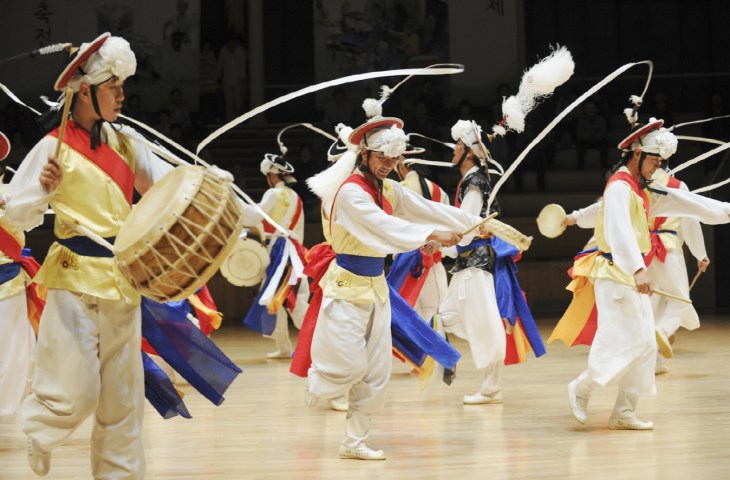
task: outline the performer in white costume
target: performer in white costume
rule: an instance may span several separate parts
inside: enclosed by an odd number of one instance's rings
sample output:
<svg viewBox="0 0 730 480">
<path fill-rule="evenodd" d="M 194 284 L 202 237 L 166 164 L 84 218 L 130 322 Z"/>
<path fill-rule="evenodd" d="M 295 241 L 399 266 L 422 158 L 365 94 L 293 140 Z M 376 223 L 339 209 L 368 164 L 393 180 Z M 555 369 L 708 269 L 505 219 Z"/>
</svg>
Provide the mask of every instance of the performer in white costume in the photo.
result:
<svg viewBox="0 0 730 480">
<path fill-rule="evenodd" d="M 501 374 L 504 364 L 506 349 L 504 325 L 498 307 L 493 276 L 496 259 L 494 251 L 488 241 L 489 235 L 472 235 L 463 238 L 457 248 L 456 261 L 447 293 L 440 310 L 442 320 L 446 331 L 468 340 L 475 365 L 485 376 L 478 393 L 464 396 L 463 402 L 470 405 L 502 403 Z M 462 211 L 483 217 L 499 210 L 499 204 L 494 201 L 488 213 L 486 209 L 491 187 L 485 170 L 489 153 L 481 138 L 481 128 L 474 121 L 460 120 L 451 128 L 452 137 L 456 143 L 452 163 L 461 173 L 462 178 L 457 189 L 455 203 Z"/>
<path fill-rule="evenodd" d="M 690 298 L 689 283 L 682 244 L 686 243 L 691 253 L 697 260 L 698 269 L 705 272 L 711 261 L 707 256 L 701 225 L 695 217 L 653 217 L 648 220 L 652 245 L 652 251 L 644 259 L 649 260 L 648 271 L 652 286 L 680 298 Z M 698 328 L 700 324 L 698 315 L 692 304 L 661 295 L 651 295 L 651 303 L 654 316 L 658 347 L 655 366 L 655 374 L 664 374 L 670 372 L 663 358 L 670 358 L 673 354 L 669 339 L 680 326 L 690 330 Z M 566 217 L 566 225 L 576 224 L 582 228 L 594 228 L 600 203 L 596 203 L 588 207 L 574 211 Z M 685 183 L 668 175 L 666 171 L 659 168 L 652 177 L 652 184 L 668 188 L 678 188 L 684 191 L 689 191 Z"/>
<path fill-rule="evenodd" d="M 28 304 L 26 290 L 30 285 L 31 278 L 22 264 L 25 241 L 24 233 L 6 220 L 4 213 L 4 193 L 7 186 L 2 182 L 4 167 L 0 164 L 0 311 L 2 315 L 0 322 L 0 417 L 10 416 L 15 414 L 28 389 L 32 368 L 35 349 L 35 334 L 28 318 Z M 0 162 L 6 158 L 10 150 L 10 142 L 4 134 L 0 131 Z"/>
<path fill-rule="evenodd" d="M 127 40 L 106 34 L 80 48 L 54 84 L 57 91 L 73 90 L 73 97 L 67 94 L 71 114 L 63 134 L 63 143 L 56 159 L 56 150 L 60 129 L 56 128 L 38 142 L 25 158 L 6 192 L 6 218 L 18 229 L 27 231 L 41 224 L 50 203 L 56 215 L 54 231 L 56 237 L 35 280 L 48 288 L 47 301 L 40 324 L 32 392 L 21 408 L 23 430 L 29 438 L 28 461 L 35 474 L 45 475 L 49 469 L 52 450 L 63 442 L 90 415 L 94 415 L 91 443 L 91 471 L 95 479 L 144 478 L 145 466 L 141 430 L 144 407 L 144 380 L 140 351 L 141 337 L 140 296 L 116 268 L 109 252 L 78 233 L 77 225 L 112 242 L 131 210 L 134 189 L 142 193 L 172 168 L 131 137 L 108 123 L 117 121 L 124 98 L 124 81 L 136 71 L 136 60 Z"/>
<path fill-rule="evenodd" d="M 653 422 L 639 420 L 634 413 L 640 395 L 655 395 L 654 367 L 657 345 L 652 311 L 649 296 L 653 286 L 642 255 L 651 251 L 648 216 L 693 216 L 706 223 L 720 224 L 730 222 L 730 205 L 676 189 L 652 189 L 655 193 L 646 191 L 647 183 L 659 166 L 662 158 L 666 159 L 676 151 L 677 140 L 672 133 L 662 128 L 663 121 L 653 120 L 636 130 L 618 145 L 624 150 L 623 166 L 608 180 L 596 221 L 595 236 L 600 253 L 589 276 L 594 285 L 598 314 L 598 326 L 588 358 L 588 368 L 569 384 L 569 400 L 574 417 L 581 423 L 587 422 L 587 404 L 593 390 L 598 386 L 618 383 L 619 391 L 608 425 L 610 429 L 653 430 Z"/>
<path fill-rule="evenodd" d="M 273 154 L 266 154 L 260 165 L 260 170 L 266 177 L 269 188 L 264 194 L 258 207 L 277 223 L 292 232 L 299 243 L 303 243 L 305 221 L 302 200 L 298 195 L 289 185 L 297 181 L 293 176 L 294 168 L 291 164 L 285 161 L 282 156 Z M 273 359 L 290 359 L 292 354 L 292 345 L 289 337 L 287 308 L 282 304 L 276 311 L 276 324 L 274 330 L 270 336 L 275 341 L 277 350 L 268 354 L 267 357 Z M 309 289 L 306 280 L 299 283 L 296 306 L 290 313 L 294 322 L 297 327 L 301 326 L 302 319 L 308 305 Z M 243 204 L 244 212 L 244 226 L 253 227 L 263 222 L 264 230 L 269 235 L 275 234 L 276 230 L 266 221 L 258 210 L 248 204 Z M 269 237 L 267 242 L 269 253 L 272 249 L 277 237 Z"/>
<path fill-rule="evenodd" d="M 385 456 L 384 451 L 370 449 L 366 444 L 372 415 L 383 403 L 385 390 L 391 371 L 391 308 L 388 288 L 383 274 L 384 258 L 387 254 L 410 251 L 432 241 L 445 245 L 454 245 L 461 237 L 460 232 L 479 221 L 479 217 L 468 214 L 452 207 L 428 201 L 386 178 L 407 146 L 401 120 L 377 116 L 354 130 L 349 137 L 349 143 L 360 146 L 357 171 L 352 172 L 356 157 L 346 166 L 341 158 L 335 165 L 341 174 L 331 174 L 331 169 L 321 173 L 319 179 L 328 184 L 321 188 L 313 186 L 314 177 L 307 183 L 324 201 L 324 209 L 331 212 L 326 228 L 331 229 L 332 249 L 336 255 L 320 283 L 323 290 L 323 299 L 312 341 L 307 404 L 314 405 L 319 398 L 328 399 L 348 393 L 349 405 L 346 422 L 346 435 L 339 448 L 339 457 L 381 461 Z"/>
</svg>

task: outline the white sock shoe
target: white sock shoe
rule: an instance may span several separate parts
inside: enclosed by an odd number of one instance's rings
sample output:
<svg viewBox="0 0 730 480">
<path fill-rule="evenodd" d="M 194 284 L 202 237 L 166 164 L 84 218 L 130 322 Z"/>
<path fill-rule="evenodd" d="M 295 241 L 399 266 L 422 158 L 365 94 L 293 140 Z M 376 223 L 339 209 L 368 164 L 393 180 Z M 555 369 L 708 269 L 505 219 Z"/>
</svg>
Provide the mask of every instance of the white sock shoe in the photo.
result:
<svg viewBox="0 0 730 480">
<path fill-rule="evenodd" d="M 34 440 L 28 437 L 27 442 L 27 453 L 29 466 L 34 473 L 39 476 L 46 476 L 50 470 L 51 453 L 43 451 Z"/>
<path fill-rule="evenodd" d="M 584 424 L 586 423 L 588 415 L 587 410 L 588 399 L 577 396 L 576 391 L 578 380 L 576 379 L 569 383 L 568 388 L 570 406 L 574 417 L 579 423 Z"/>
<path fill-rule="evenodd" d="M 385 460 L 385 456 L 384 451 L 371 449 L 363 443 L 354 448 L 348 447 L 344 445 L 340 445 L 339 450 L 339 457 L 343 459 L 379 460 Z"/>
</svg>

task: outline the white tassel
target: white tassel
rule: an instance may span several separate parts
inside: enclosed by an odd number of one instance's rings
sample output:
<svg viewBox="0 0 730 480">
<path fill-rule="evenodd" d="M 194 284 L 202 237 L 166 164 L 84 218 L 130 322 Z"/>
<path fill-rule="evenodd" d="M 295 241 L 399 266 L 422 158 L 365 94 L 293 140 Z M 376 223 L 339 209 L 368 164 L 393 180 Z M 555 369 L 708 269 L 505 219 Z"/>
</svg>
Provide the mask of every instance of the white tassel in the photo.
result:
<svg viewBox="0 0 730 480">
<path fill-rule="evenodd" d="M 636 107 L 638 107 L 642 105 L 643 101 L 644 100 L 640 97 L 636 95 L 631 95 L 630 98 L 630 102 Z"/>
<path fill-rule="evenodd" d="M 527 111 L 524 110 L 524 106 L 516 96 L 511 96 L 504 100 L 502 106 L 502 112 L 506 119 L 505 123 L 509 129 L 520 133 L 524 131 L 525 125 L 525 119 Z"/>
<path fill-rule="evenodd" d="M 570 52 L 564 47 L 558 47 L 556 50 L 526 71 L 523 75 L 518 92 L 515 96 L 511 96 L 503 101 L 502 110 L 503 114 L 506 118 L 505 124 L 507 129 L 519 132 L 524 131 L 526 115 L 535 108 L 539 100 L 551 95 L 556 88 L 566 82 L 573 75 L 575 66 Z"/>
<path fill-rule="evenodd" d="M 325 170 L 307 179 L 306 182 L 310 190 L 326 203 L 334 197 L 340 186 L 354 170 L 358 152 L 352 148 L 346 152 L 333 164 Z"/>
<path fill-rule="evenodd" d="M 494 135 L 499 136 L 505 136 L 507 132 L 507 131 L 503 126 L 499 125 L 495 125 L 492 129 Z"/>
<path fill-rule="evenodd" d="M 378 116 L 382 116 L 382 105 L 380 101 L 375 99 L 370 98 L 366 98 L 363 103 L 362 106 L 368 119 Z"/>
<path fill-rule="evenodd" d="M 638 114 L 634 109 L 630 108 L 624 108 L 624 113 L 630 125 L 635 125 L 638 121 Z"/>
<path fill-rule="evenodd" d="M 564 47 L 559 47 L 527 71 L 523 76 L 520 86 L 518 96 L 542 97 L 550 95 L 556 87 L 563 84 L 573 75 L 575 66 L 570 52 Z"/>
</svg>

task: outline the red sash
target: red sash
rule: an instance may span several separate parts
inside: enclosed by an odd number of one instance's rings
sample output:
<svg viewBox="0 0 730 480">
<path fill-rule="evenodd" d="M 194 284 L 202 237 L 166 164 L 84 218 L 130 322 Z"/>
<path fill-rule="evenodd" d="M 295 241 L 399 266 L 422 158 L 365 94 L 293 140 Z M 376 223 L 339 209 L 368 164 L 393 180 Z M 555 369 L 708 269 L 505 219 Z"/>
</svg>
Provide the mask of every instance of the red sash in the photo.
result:
<svg viewBox="0 0 730 480">
<path fill-rule="evenodd" d="M 463 176 L 459 181 L 457 185 L 456 192 L 454 199 L 454 207 L 459 208 L 461 204 L 459 200 L 460 189 L 463 181 Z"/>
<path fill-rule="evenodd" d="M 653 225 L 650 232 L 651 246 L 651 250 L 644 256 L 645 265 L 649 266 L 654 258 L 655 257 L 662 262 L 666 260 L 667 251 L 660 235 L 656 231 L 660 229 L 667 219 L 667 217 L 655 217 Z M 673 177 L 668 177 L 667 188 L 680 188 L 680 181 Z"/>
<path fill-rule="evenodd" d="M 648 220 L 649 204 L 649 200 L 647 194 L 641 187 L 639 183 L 630 173 L 623 171 L 619 171 L 610 177 L 607 182 L 606 189 L 613 181 L 623 181 L 628 184 L 633 191 L 642 199 L 644 211 Z"/>
<path fill-rule="evenodd" d="M 32 256 L 22 257 L 22 245 L 8 232 L 0 226 L 0 251 L 15 261 L 21 264 L 21 266 L 31 278 L 34 278 L 40 268 L 39 264 Z M 45 305 L 45 290 L 39 292 L 39 287 L 34 282 L 26 287 L 26 296 L 28 315 L 28 319 L 37 335 L 38 329 L 41 314 Z"/>
<path fill-rule="evenodd" d="M 297 195 L 297 203 L 295 211 L 289 226 L 288 227 L 289 230 L 293 230 L 302 214 L 303 207 L 303 203 L 300 197 Z M 268 222 L 264 219 L 263 224 L 264 231 L 267 233 L 274 233 L 276 229 Z"/>
<path fill-rule="evenodd" d="M 442 189 L 435 183 L 431 181 L 429 181 L 429 182 L 432 187 L 431 197 L 432 201 L 439 203 L 441 202 L 441 193 Z"/>
<path fill-rule="evenodd" d="M 0 251 L 12 259 L 17 262 L 21 261 L 22 255 L 22 247 L 15 237 L 14 237 L 1 226 L 0 227 Z"/>
<path fill-rule="evenodd" d="M 345 184 L 352 183 L 359 186 L 372 197 L 375 203 L 382 208 L 385 213 L 392 216 L 392 206 L 389 202 L 386 197 L 376 190 L 375 186 L 364 178 L 364 176 L 357 174 L 352 174 L 341 184 L 336 193 L 331 205 L 329 217 L 329 223 L 330 235 L 332 230 L 331 226 L 332 224 L 332 219 L 335 203 L 340 190 Z"/>
<path fill-rule="evenodd" d="M 95 151 L 90 148 L 90 133 L 80 127 L 74 121 L 68 121 L 64 135 L 63 142 L 96 165 L 110 177 L 119 187 L 130 205 L 132 204 L 132 199 L 134 188 L 134 173 L 129 166 L 119 154 L 102 141 Z M 57 138 L 60 126 L 48 134 Z"/>
</svg>

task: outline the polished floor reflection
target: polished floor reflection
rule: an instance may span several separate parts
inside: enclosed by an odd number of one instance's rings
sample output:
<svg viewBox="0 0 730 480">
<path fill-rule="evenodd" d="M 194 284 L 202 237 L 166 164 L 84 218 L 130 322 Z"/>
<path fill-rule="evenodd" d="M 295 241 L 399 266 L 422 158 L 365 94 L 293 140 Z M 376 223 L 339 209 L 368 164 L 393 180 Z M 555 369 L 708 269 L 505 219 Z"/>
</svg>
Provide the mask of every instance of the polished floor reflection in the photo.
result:
<svg viewBox="0 0 730 480">
<path fill-rule="evenodd" d="M 600 390 L 590 399 L 588 424 L 580 425 L 571 417 L 567 397 L 567 383 L 586 367 L 587 347 L 568 348 L 560 344 L 549 344 L 547 356 L 504 369 L 504 405 L 463 406 L 461 396 L 475 392 L 481 379 L 471 362 L 467 344 L 457 340 L 454 345 L 464 354 L 452 386 L 437 385 L 422 395 L 417 380 L 396 363 L 384 410 L 374 418 L 370 446 L 385 450 L 388 458 L 380 463 L 338 459 L 337 452 L 346 414 L 319 407 L 311 409 L 304 406 L 305 381 L 288 373 L 288 361 L 264 360 L 266 352 L 274 349 L 274 343 L 242 328 L 226 328 L 214 335 L 214 339 L 245 372 L 233 384 L 223 405 L 216 408 L 187 386 L 181 387 L 193 419 L 163 420 L 148 404 L 144 429 L 148 479 L 416 479 L 519 479 L 578 478 L 607 479 L 730 479 L 730 318 L 702 316 L 703 327 L 696 332 L 679 331 L 674 358 L 667 362 L 670 373 L 657 377 L 658 396 L 640 399 L 638 417 L 656 422 L 655 431 L 612 431 L 605 428 L 615 395 L 615 386 Z M 90 479 L 88 444 L 90 425 L 88 421 L 61 447 L 54 451 L 49 479 Z M 26 465 L 25 441 L 15 418 L 0 420 L 0 480 L 38 479 Z M 541 332 L 546 339 L 554 322 L 543 319 Z"/>
</svg>

